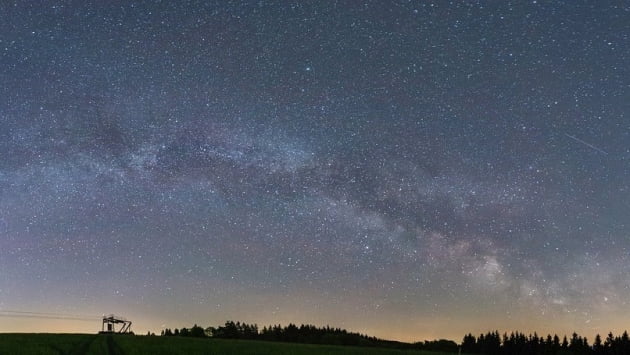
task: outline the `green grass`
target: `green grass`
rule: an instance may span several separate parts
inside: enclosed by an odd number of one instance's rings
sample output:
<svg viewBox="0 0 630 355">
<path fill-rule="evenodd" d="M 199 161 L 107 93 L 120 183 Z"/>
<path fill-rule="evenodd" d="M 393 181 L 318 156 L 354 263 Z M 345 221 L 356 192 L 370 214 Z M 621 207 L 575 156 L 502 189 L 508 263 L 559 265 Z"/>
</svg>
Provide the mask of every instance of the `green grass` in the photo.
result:
<svg viewBox="0 0 630 355">
<path fill-rule="evenodd" d="M 442 353 L 404 350 L 357 347 L 300 344 L 241 340 L 213 339 L 204 339 L 171 337 L 116 335 L 54 334 L 0 334 L 0 355 L 48 355 L 73 354 L 136 355 L 194 355 L 198 354 L 247 355 L 277 354 L 282 355 L 361 355 L 446 355 Z"/>
<path fill-rule="evenodd" d="M 0 334 L 0 355 L 20 354 L 31 355 L 47 355 L 72 354 L 77 350 L 87 349 L 92 341 L 96 339 L 96 335 L 78 334 Z"/>
</svg>

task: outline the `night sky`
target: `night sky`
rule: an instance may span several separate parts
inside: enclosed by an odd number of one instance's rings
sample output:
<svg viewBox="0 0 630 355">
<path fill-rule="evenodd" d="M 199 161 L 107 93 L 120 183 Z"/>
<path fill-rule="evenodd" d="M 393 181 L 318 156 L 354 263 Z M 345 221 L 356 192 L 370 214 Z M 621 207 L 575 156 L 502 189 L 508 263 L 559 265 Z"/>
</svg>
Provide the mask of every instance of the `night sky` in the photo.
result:
<svg viewBox="0 0 630 355">
<path fill-rule="evenodd" d="M 136 333 L 193 325 L 219 325 L 230 319 L 262 325 L 293 322 L 336 326 L 388 339 L 413 340 L 448 338 L 460 341 L 464 334 L 493 330 L 569 334 L 575 331 L 588 337 L 629 328 L 630 274 L 630 4 L 622 1 L 156 1 L 0 1 L 0 309 L 79 315 L 119 314 L 133 320 Z M 0 332 L 24 331 L 95 332 L 101 322 L 0 317 Z"/>
</svg>

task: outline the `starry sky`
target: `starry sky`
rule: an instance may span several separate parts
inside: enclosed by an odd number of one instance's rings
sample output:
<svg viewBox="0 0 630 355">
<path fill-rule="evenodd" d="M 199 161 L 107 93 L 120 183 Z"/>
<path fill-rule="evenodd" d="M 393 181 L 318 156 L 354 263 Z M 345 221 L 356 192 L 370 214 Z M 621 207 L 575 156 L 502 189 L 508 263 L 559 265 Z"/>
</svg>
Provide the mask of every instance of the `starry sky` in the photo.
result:
<svg viewBox="0 0 630 355">
<path fill-rule="evenodd" d="M 410 341 L 438 338 L 461 339 L 466 332 L 505 331 L 578 332 L 589 337 L 627 328 L 630 280 L 630 3 L 615 1 L 147 1 L 0 1 L 0 309 L 79 315 L 119 314 L 133 320 L 136 333 L 192 325 L 218 325 L 230 319 L 262 324 L 290 322 L 337 326 L 385 338 Z M 101 322 L 0 317 L 0 332 L 25 331 L 94 332 Z"/>
</svg>

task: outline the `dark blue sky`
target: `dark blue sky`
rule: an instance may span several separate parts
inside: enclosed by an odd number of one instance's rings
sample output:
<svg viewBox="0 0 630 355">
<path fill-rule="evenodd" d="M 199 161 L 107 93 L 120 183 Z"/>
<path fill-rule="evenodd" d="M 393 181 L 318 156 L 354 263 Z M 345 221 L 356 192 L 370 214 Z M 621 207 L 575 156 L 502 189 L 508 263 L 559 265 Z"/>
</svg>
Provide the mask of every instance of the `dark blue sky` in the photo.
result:
<svg viewBox="0 0 630 355">
<path fill-rule="evenodd" d="M 78 1 L 6 2 L 0 3 L 0 310 L 53 311 L 66 314 L 120 313 L 133 320 L 137 330 L 223 323 L 227 318 L 263 324 L 282 322 L 329 324 L 382 337 L 407 340 L 448 337 L 458 340 L 465 333 L 498 329 L 595 335 L 623 329 L 630 291 L 630 168 L 630 25 L 630 6 L 613 1 L 493 1 L 489 2 L 369 1 Z M 0 318 L 0 331 L 90 331 L 101 325 L 68 321 L 47 323 Z"/>
</svg>

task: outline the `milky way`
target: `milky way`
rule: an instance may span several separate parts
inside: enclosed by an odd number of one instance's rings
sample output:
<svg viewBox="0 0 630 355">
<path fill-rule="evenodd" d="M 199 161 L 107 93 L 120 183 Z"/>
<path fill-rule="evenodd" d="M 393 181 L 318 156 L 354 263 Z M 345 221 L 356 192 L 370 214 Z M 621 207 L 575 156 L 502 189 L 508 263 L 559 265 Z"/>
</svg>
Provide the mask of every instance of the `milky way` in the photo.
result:
<svg viewBox="0 0 630 355">
<path fill-rule="evenodd" d="M 0 309 L 94 315 L 116 312 L 133 320 L 136 331 L 222 323 L 228 319 L 264 324 L 295 322 L 337 326 L 386 338 L 409 340 L 443 337 L 459 340 L 466 333 L 498 329 L 595 335 L 624 329 L 630 293 L 630 68 L 630 6 L 621 2 L 593 1 L 466 2 L 342 1 L 2 1 L 0 9 Z M 0 318 L 0 331 L 95 331 L 100 323 Z"/>
</svg>

